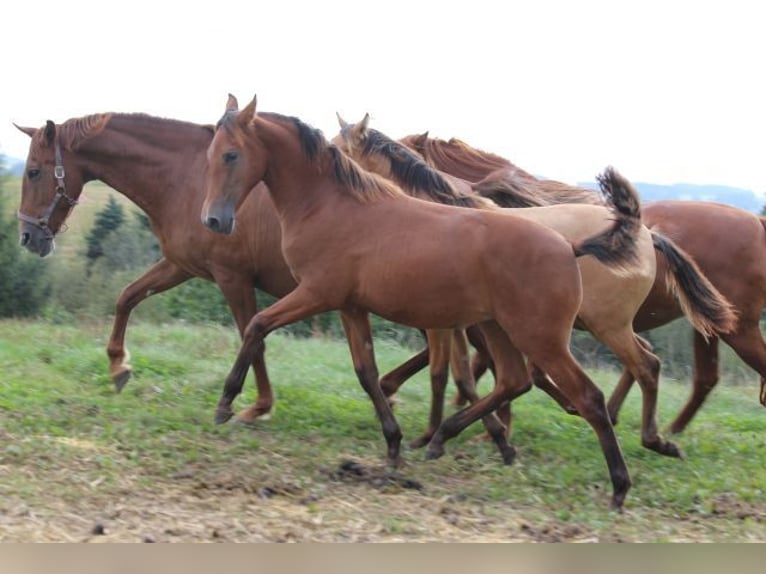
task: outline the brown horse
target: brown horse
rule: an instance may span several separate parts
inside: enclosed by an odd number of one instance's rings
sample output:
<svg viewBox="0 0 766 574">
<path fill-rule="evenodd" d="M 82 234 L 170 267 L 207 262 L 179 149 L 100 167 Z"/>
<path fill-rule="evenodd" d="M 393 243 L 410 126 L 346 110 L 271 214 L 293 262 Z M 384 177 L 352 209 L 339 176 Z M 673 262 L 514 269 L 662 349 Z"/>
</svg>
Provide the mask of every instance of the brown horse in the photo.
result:
<svg viewBox="0 0 766 574">
<path fill-rule="evenodd" d="M 58 126 L 49 120 L 43 128 L 18 128 L 32 137 L 22 185 L 21 205 L 19 210 L 21 242 L 30 251 L 45 256 L 53 250 L 54 236 L 65 220 L 87 181 L 99 179 L 130 199 L 146 212 L 161 246 L 163 257 L 142 276 L 124 289 L 117 302 L 114 323 L 107 349 L 112 380 L 119 392 L 132 374 L 124 338 L 130 312 L 145 298 L 172 288 L 195 276 L 214 281 L 221 289 L 241 332 L 257 310 L 254 286 L 280 298 L 295 288 L 296 283 L 281 254 L 281 233 L 271 199 L 262 184 L 252 191 L 243 207 L 252 224 L 227 237 L 212 233 L 199 225 L 199 215 L 204 197 L 205 152 L 212 138 L 212 127 L 136 114 L 95 114 L 70 120 Z M 253 365 L 259 396 L 257 402 L 239 416 L 246 422 L 269 412 L 274 402 L 262 352 L 254 356 Z"/>
<path fill-rule="evenodd" d="M 679 433 L 684 430 L 719 380 L 718 344 L 720 338 L 729 345 L 744 362 L 759 373 L 761 380 L 759 400 L 766 407 L 766 346 L 759 325 L 762 310 L 766 307 L 766 224 L 763 219 L 741 209 L 716 203 L 692 201 L 655 201 L 643 205 L 642 215 L 645 225 L 669 238 L 693 258 L 708 279 L 730 303 L 738 316 L 736 327 L 730 332 L 708 337 L 696 329 L 694 333 L 694 369 L 692 395 L 669 427 L 670 432 Z M 509 161 L 496 155 L 478 150 L 457 139 L 447 141 L 429 138 L 427 134 L 406 136 L 402 142 L 424 155 L 427 161 L 437 168 L 472 181 L 478 181 L 500 169 L 518 169 Z M 654 286 L 635 318 L 634 327 L 637 331 L 653 329 L 680 317 L 683 313 L 678 301 L 667 288 L 667 268 L 674 263 L 672 255 L 656 244 L 658 271 Z M 527 206 L 548 205 L 565 201 L 579 201 L 593 194 L 581 189 L 581 198 L 563 183 L 526 192 Z M 625 370 L 609 402 L 610 414 L 615 422 L 622 403 L 633 381 L 632 375 Z"/>
<path fill-rule="evenodd" d="M 491 414 L 498 406 L 530 389 L 522 352 L 552 376 L 563 393 L 598 434 L 613 484 L 612 505 L 620 509 L 631 482 L 601 394 L 569 353 L 569 338 L 582 298 L 577 257 L 599 251 L 603 257 L 615 227 L 574 247 L 556 232 L 534 222 L 505 213 L 454 208 L 409 197 L 393 184 L 360 168 L 317 131 L 295 118 L 257 112 L 255 99 L 239 113 L 236 99 L 231 96 L 208 151 L 207 193 L 202 214 L 205 225 L 220 233 L 234 231 L 235 213 L 255 184 L 264 180 L 273 199 L 282 226 L 284 255 L 299 283 L 297 289 L 256 315 L 247 327 L 234 365 L 226 379 L 216 418 L 222 422 L 231 416 L 231 404 L 239 392 L 253 355 L 261 350 L 264 337 L 276 328 L 333 308 L 341 311 L 355 367 L 363 387 L 373 400 L 388 446 L 388 462 L 398 463 L 401 432 L 378 383 L 368 316 L 370 311 L 396 322 L 424 329 L 453 329 L 478 324 L 495 362 L 497 384 L 491 393 L 445 421 L 430 442 L 427 457 L 441 457 L 444 442 L 482 416 L 506 461 L 514 455 L 504 436 L 504 426 Z"/>
<path fill-rule="evenodd" d="M 660 363 L 656 356 L 645 348 L 633 331 L 632 324 L 635 315 L 648 294 L 655 280 L 655 257 L 651 233 L 646 227 L 640 226 L 636 232 L 638 264 L 631 268 L 631 274 L 619 273 L 610 267 L 589 259 L 579 260 L 584 294 L 576 325 L 589 331 L 615 353 L 628 370 L 636 375 L 640 383 L 644 400 L 642 431 L 642 445 L 665 455 L 680 456 L 680 452 L 674 443 L 665 441 L 657 432 L 656 415 L 657 388 Z M 497 209 L 496 205 L 476 193 L 476 188 L 490 196 L 496 193 L 507 193 L 508 177 L 499 170 L 494 179 L 486 178 L 476 185 L 433 169 L 405 146 L 368 126 L 369 116 L 355 124 L 349 124 L 338 116 L 341 130 L 333 142 L 365 168 L 391 180 L 411 195 L 432 201 L 482 209 Z M 680 285 L 703 286 L 700 290 L 679 290 L 680 296 L 685 299 L 690 321 L 707 334 L 733 328 L 734 318 L 726 303 L 696 270 L 693 262 L 685 260 L 682 253 L 676 251 L 676 256 L 684 261 L 670 278 Z M 539 222 L 558 231 L 569 241 L 577 241 L 606 227 L 613 216 L 604 206 L 594 205 L 560 204 L 551 206 L 514 210 L 514 214 Z M 629 183 L 620 176 L 609 180 L 602 180 L 602 189 L 625 188 L 628 201 L 615 204 L 618 217 L 630 212 L 639 223 L 638 195 Z M 533 373 L 535 383 L 560 401 L 555 388 L 536 368 Z M 516 175 L 512 174 L 510 184 L 516 185 Z M 388 391 L 394 393 L 397 389 L 389 384 Z"/>
</svg>

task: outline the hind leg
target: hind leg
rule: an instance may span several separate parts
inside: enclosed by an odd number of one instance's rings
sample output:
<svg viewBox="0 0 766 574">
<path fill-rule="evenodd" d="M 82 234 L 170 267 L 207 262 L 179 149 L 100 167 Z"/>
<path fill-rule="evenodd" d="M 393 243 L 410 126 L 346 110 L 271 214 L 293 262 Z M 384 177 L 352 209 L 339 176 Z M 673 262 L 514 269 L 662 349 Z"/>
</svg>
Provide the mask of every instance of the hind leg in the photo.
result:
<svg viewBox="0 0 766 574">
<path fill-rule="evenodd" d="M 587 376 L 569 353 L 568 345 L 563 345 L 554 353 L 549 351 L 534 358 L 538 365 L 546 371 L 584 419 L 589 423 L 596 433 L 607 463 L 613 488 L 611 504 L 614 509 L 621 510 L 627 493 L 631 485 L 629 474 L 622 453 L 607 412 L 603 394 Z"/>
<path fill-rule="evenodd" d="M 682 432 L 702 405 L 709 393 L 718 381 L 718 355 L 717 342 L 705 343 L 703 338 L 695 333 L 695 378 L 692 394 L 687 403 L 672 424 L 670 428 L 671 432 L 678 433 Z M 722 339 L 728 344 L 746 364 L 758 372 L 760 376 L 760 387 L 759 400 L 762 405 L 766 406 L 766 347 L 756 319 L 745 322 L 741 318 L 736 333 L 720 335 Z"/>
<path fill-rule="evenodd" d="M 699 332 L 694 331 L 693 337 L 694 353 L 694 368 L 692 386 L 692 392 L 684 406 L 669 427 L 670 433 L 677 434 L 682 432 L 694 416 L 718 382 L 719 376 L 719 337 L 712 337 L 707 341 Z"/>
<path fill-rule="evenodd" d="M 531 385 L 528 380 L 524 358 L 513 345 L 505 332 L 494 322 L 484 322 L 481 326 L 489 351 L 495 362 L 496 376 L 495 386 L 489 394 L 445 420 L 434 435 L 428 447 L 427 458 L 431 459 L 440 457 L 444 452 L 444 442 L 455 436 L 472 423 L 482 417 L 489 433 L 501 452 L 505 464 L 510 464 L 515 456 L 515 450 L 507 443 L 505 426 L 494 416 L 494 411 L 504 403 L 512 400 L 530 389 Z"/>
<path fill-rule="evenodd" d="M 442 421 L 445 393 L 448 377 L 448 371 L 450 363 L 452 330 L 428 330 L 426 334 L 428 339 L 429 362 L 432 394 L 431 399 L 431 407 L 428 426 L 425 432 L 418 438 L 410 442 L 410 448 L 420 448 L 428 443 Z"/>
<path fill-rule="evenodd" d="M 620 378 L 608 401 L 607 408 L 613 425 L 618 425 L 618 415 L 626 397 L 631 388 L 635 378 L 629 369 L 624 367 Z M 634 334 L 637 341 L 646 351 L 652 353 L 653 349 L 649 341 L 639 336 Z"/>
<path fill-rule="evenodd" d="M 658 432 L 656 416 L 660 362 L 656 355 L 645 349 L 633 332 L 631 327 L 627 327 L 607 336 L 599 336 L 600 340 L 614 352 L 623 364 L 635 377 L 641 387 L 642 395 L 642 428 L 641 433 L 643 446 L 666 456 L 681 457 L 681 453 L 677 445 L 664 439 Z"/>
</svg>

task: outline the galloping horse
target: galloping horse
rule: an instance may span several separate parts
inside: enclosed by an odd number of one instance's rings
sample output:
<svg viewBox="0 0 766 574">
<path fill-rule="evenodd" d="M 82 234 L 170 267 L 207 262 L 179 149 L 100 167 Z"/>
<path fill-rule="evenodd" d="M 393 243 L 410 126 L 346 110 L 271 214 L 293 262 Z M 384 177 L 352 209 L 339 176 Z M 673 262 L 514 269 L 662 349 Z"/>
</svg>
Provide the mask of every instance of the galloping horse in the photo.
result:
<svg viewBox="0 0 766 574">
<path fill-rule="evenodd" d="M 637 255 L 639 260 L 628 275 L 591 259 L 579 260 L 583 289 L 583 300 L 576 325 L 590 332 L 612 350 L 630 372 L 635 374 L 640 383 L 644 400 L 642 427 L 642 445 L 665 455 L 680 456 L 680 452 L 674 444 L 663 439 L 657 432 L 656 415 L 657 388 L 660 363 L 656 356 L 642 345 L 632 328 L 633 318 L 648 294 L 655 280 L 655 257 L 651 232 L 642 225 L 637 233 Z M 503 193 L 508 182 L 506 174 L 495 179 L 485 178 L 480 185 L 473 186 L 465 180 L 445 174 L 431 167 L 408 148 L 377 130 L 369 128 L 369 115 L 361 121 L 351 125 L 338 116 L 341 131 L 332 141 L 365 168 L 391 180 L 410 195 L 437 202 L 483 209 L 498 209 L 497 205 L 474 193 L 477 186 L 490 197 L 497 188 Z M 734 318 L 726 303 L 709 283 L 698 273 L 694 264 L 676 250 L 676 256 L 682 263 L 670 278 L 683 287 L 678 290 L 690 314 L 689 319 L 698 329 L 709 334 L 733 328 Z M 544 224 L 561 233 L 568 241 L 577 241 L 606 227 L 613 215 L 603 206 L 594 205 L 560 204 L 554 206 L 512 210 L 514 214 Z M 628 203 L 617 205 L 617 212 L 635 211 L 636 222 L 641 221 L 637 193 L 623 177 L 600 182 L 611 187 L 621 186 L 630 190 Z M 538 369 L 533 369 L 533 376 L 536 384 L 559 400 L 554 387 Z M 386 391 L 393 393 L 397 389 L 389 384 Z M 697 289 L 684 290 L 689 284 Z"/>
<path fill-rule="evenodd" d="M 729 302 L 737 315 L 737 324 L 731 332 L 708 336 L 694 329 L 694 364 L 692 393 L 685 405 L 669 427 L 670 432 L 676 434 L 684 430 L 719 380 L 719 338 L 729 345 L 743 361 L 759 374 L 761 380 L 759 402 L 766 407 L 766 346 L 759 325 L 762 310 L 766 307 L 766 220 L 736 207 L 711 202 L 666 200 L 646 203 L 642 209 L 643 223 L 652 230 L 662 233 L 692 257 L 706 277 Z M 479 181 L 500 169 L 525 173 L 509 161 L 499 156 L 476 149 L 457 139 L 447 141 L 429 137 L 427 133 L 408 136 L 400 141 L 424 156 L 427 162 L 436 168 L 471 181 Z M 634 329 L 639 332 L 656 328 L 682 316 L 683 310 L 669 289 L 667 281 L 668 255 L 659 249 L 657 253 L 658 272 L 654 286 L 634 319 Z M 548 205 L 557 203 L 590 201 L 594 193 L 560 183 L 538 180 L 528 174 L 526 192 L 508 205 L 525 206 Z M 631 373 L 625 370 L 608 403 L 610 414 L 614 422 L 633 381 Z"/>
<path fill-rule="evenodd" d="M 253 224 L 228 237 L 212 233 L 199 226 L 199 214 L 204 196 L 205 151 L 212 138 L 212 127 L 136 114 L 117 114 L 107 113 L 71 119 L 58 126 L 49 120 L 43 128 L 18 128 L 32 138 L 27 160 L 19 213 L 21 245 L 42 256 L 48 255 L 54 247 L 54 237 L 77 201 L 86 182 L 99 179 L 134 202 L 147 214 L 162 249 L 162 258 L 143 275 L 124 289 L 117 302 L 113 328 L 107 348 L 112 379 L 119 392 L 127 382 L 132 372 L 125 342 L 125 333 L 130 313 L 145 298 L 172 288 L 194 277 L 215 281 L 231 309 L 240 333 L 257 310 L 254 286 L 279 298 L 285 295 L 297 285 L 281 254 L 281 234 L 271 199 L 262 184 L 252 191 L 243 207 Z M 248 422 L 272 410 L 273 397 L 263 357 L 259 352 L 252 362 L 258 389 L 258 401 L 239 416 Z"/>
<path fill-rule="evenodd" d="M 330 309 L 340 309 L 358 379 L 373 401 L 387 442 L 389 463 L 398 464 L 401 431 L 379 386 L 368 317 L 370 311 L 390 320 L 423 329 L 453 329 L 478 324 L 495 363 L 497 384 L 490 394 L 446 420 L 432 438 L 426 455 L 431 459 L 443 455 L 445 441 L 482 416 L 506 463 L 514 455 L 493 410 L 530 389 L 522 352 L 551 375 L 566 398 L 571 401 L 597 434 L 609 468 L 613 487 L 612 506 L 621 508 L 631 481 L 601 393 L 569 353 L 569 338 L 582 298 L 577 256 L 599 253 L 603 257 L 616 257 L 621 265 L 630 254 L 609 252 L 608 245 L 615 227 L 574 247 L 556 232 L 534 222 L 505 213 L 455 208 L 411 198 L 389 181 L 364 171 L 335 146 L 328 144 L 321 133 L 295 118 L 256 112 L 256 99 L 239 112 L 236 99 L 231 95 L 208 151 L 207 193 L 201 217 L 208 227 L 220 233 L 233 233 L 236 212 L 254 185 L 264 180 L 273 199 L 282 226 L 284 255 L 299 283 L 295 290 L 256 315 L 245 329 L 242 346 L 226 380 L 215 418 L 220 422 L 227 420 L 253 356 L 261 350 L 265 336 L 276 328 Z"/>
</svg>

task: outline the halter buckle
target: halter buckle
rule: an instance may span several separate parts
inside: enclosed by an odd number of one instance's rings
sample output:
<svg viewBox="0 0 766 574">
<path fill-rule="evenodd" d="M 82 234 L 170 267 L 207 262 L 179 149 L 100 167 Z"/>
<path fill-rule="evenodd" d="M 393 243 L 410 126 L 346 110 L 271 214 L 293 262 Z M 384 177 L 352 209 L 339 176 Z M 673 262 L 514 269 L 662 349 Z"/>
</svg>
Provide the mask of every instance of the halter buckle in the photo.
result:
<svg viewBox="0 0 766 574">
<path fill-rule="evenodd" d="M 59 180 L 63 180 L 65 176 L 65 173 L 63 165 L 56 165 L 54 168 L 54 177 Z"/>
</svg>

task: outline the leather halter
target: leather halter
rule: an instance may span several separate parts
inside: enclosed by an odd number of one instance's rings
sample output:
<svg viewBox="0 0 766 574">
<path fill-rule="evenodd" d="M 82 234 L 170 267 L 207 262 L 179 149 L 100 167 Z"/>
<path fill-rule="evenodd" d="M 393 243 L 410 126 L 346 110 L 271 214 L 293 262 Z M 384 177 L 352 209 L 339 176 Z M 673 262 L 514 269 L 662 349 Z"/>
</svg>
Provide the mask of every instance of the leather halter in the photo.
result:
<svg viewBox="0 0 766 574">
<path fill-rule="evenodd" d="M 55 159 L 54 176 L 56 181 L 55 194 L 50 204 L 46 209 L 41 217 L 37 218 L 23 213 L 19 210 L 17 213 L 17 218 L 22 221 L 29 223 L 42 230 L 46 239 L 53 239 L 55 234 L 48 224 L 51 217 L 59 202 L 63 199 L 69 206 L 70 211 L 79 202 L 67 195 L 64 180 L 65 174 L 60 146 L 58 138 L 55 139 Z"/>
</svg>

